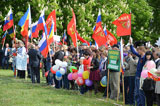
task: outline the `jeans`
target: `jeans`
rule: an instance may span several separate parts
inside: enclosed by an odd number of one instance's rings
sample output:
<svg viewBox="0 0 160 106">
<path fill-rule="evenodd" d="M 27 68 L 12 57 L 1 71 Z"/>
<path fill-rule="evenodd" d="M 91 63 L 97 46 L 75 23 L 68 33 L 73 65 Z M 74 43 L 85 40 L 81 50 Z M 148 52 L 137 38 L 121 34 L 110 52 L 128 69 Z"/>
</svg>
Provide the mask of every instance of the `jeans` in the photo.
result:
<svg viewBox="0 0 160 106">
<path fill-rule="evenodd" d="M 8 60 L 9 62 L 9 57 L 8 56 L 4 56 L 2 60 L 2 67 L 4 70 L 4 66 L 6 63 L 6 69 L 8 69 L 9 64 Z"/>
<path fill-rule="evenodd" d="M 135 105 L 138 106 L 145 106 L 145 96 L 143 90 L 140 90 L 140 79 L 141 78 L 137 77 L 135 79 L 135 99 L 137 104 Z"/>
<path fill-rule="evenodd" d="M 56 78 L 56 75 L 54 73 L 53 76 L 55 84 L 55 88 L 59 89 L 60 87 L 60 80 L 59 82 Z"/>
<path fill-rule="evenodd" d="M 69 91 L 69 81 L 67 77 L 67 74 L 66 74 L 62 76 L 62 81 L 63 85 L 62 83 L 64 89 L 68 89 Z"/>
<path fill-rule="evenodd" d="M 51 71 L 49 71 L 48 75 L 47 79 L 48 77 L 48 85 L 53 85 L 53 75 Z"/>
</svg>

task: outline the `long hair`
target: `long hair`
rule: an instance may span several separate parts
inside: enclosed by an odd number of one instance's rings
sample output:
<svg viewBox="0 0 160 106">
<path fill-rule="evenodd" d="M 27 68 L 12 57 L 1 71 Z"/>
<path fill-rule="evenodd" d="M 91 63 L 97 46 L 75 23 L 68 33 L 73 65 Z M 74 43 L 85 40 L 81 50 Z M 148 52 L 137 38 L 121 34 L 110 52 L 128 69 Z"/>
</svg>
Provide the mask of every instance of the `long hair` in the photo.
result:
<svg viewBox="0 0 160 106">
<path fill-rule="evenodd" d="M 153 55 L 151 51 L 147 51 L 145 55 L 145 59 L 147 60 L 146 56 L 149 55 L 151 55 L 151 58 L 148 60 L 154 60 Z"/>
</svg>

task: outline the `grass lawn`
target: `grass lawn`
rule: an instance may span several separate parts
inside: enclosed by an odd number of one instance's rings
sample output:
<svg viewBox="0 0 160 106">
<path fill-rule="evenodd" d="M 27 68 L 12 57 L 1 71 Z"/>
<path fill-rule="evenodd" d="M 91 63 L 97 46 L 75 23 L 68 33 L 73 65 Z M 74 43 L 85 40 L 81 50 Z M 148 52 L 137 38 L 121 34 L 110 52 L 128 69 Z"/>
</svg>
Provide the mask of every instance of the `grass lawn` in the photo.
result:
<svg viewBox="0 0 160 106">
<path fill-rule="evenodd" d="M 113 103 L 116 102 L 111 100 L 106 101 L 106 99 L 103 99 L 101 93 L 95 96 L 93 93 L 93 95 L 89 95 L 89 93 L 88 93 L 84 95 L 80 95 L 78 91 L 68 90 L 60 89 L 56 89 L 46 85 L 45 80 L 45 78 L 41 78 L 41 84 L 32 84 L 30 80 L 30 79 L 25 80 L 25 79 L 14 78 L 13 76 L 13 72 L 10 70 L 0 70 L 0 106 L 113 106 L 117 105 Z"/>
</svg>

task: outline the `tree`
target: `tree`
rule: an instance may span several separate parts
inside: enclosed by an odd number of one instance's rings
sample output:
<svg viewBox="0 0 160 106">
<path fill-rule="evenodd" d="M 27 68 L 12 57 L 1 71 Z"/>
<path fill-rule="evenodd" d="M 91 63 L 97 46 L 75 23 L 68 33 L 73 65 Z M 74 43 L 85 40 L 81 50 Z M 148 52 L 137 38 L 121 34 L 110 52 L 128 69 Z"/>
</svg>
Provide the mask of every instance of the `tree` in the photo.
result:
<svg viewBox="0 0 160 106">
<path fill-rule="evenodd" d="M 55 9 L 56 10 L 57 24 L 57 31 L 58 35 L 63 35 L 63 31 L 66 30 L 68 24 L 72 17 L 71 7 L 74 11 L 75 12 L 77 25 L 77 29 L 80 35 L 85 39 L 89 41 L 92 41 L 93 27 L 95 26 L 99 8 L 101 9 L 102 20 L 102 24 L 103 26 L 106 24 L 108 30 L 110 31 L 119 39 L 116 34 L 116 26 L 112 24 L 113 21 L 117 19 L 120 15 L 124 13 L 128 13 L 132 12 L 132 37 L 136 40 L 145 39 L 143 40 L 149 41 L 149 40 L 153 42 L 157 37 L 153 37 L 158 34 L 159 32 L 156 33 L 152 33 L 154 29 L 154 32 L 155 32 L 160 29 L 159 28 L 157 22 L 156 24 L 156 15 L 158 14 L 157 12 L 155 16 L 153 16 L 153 9 L 155 11 L 152 6 L 152 2 L 148 2 L 145 0 L 92 0 L 13 0 L 15 1 L 9 0 L 3 0 L 1 4 L 0 5 L 1 15 L 0 16 L 1 22 L 0 24 L 3 24 L 3 20 L 5 16 L 9 10 L 9 7 L 12 7 L 13 12 L 14 16 L 14 22 L 16 26 L 21 17 L 26 11 L 28 7 L 28 3 L 29 4 L 31 5 L 32 21 L 33 22 L 37 21 L 40 15 L 41 10 L 44 8 L 46 9 L 45 14 L 45 19 L 46 19 L 50 12 Z M 17 32 L 17 37 L 21 38 L 20 32 L 20 28 L 18 25 Z M 0 30 L 0 34 L 5 33 Z M 128 37 L 123 37 L 124 39 L 128 39 Z M 155 35 L 151 37 L 151 34 Z M 152 1 L 154 0 L 150 0 L 148 1 Z M 159 5 L 157 3 L 157 5 L 155 7 Z M 152 25 L 155 27 L 153 28 Z"/>
</svg>

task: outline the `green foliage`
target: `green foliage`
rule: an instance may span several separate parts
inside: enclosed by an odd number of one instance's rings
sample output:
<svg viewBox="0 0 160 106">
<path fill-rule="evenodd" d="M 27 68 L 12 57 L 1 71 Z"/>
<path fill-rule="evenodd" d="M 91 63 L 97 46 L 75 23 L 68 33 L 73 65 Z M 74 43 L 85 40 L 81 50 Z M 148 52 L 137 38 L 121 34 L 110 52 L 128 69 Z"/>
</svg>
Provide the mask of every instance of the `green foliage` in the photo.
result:
<svg viewBox="0 0 160 106">
<path fill-rule="evenodd" d="M 4 24 L 3 20 L 5 16 L 8 12 L 9 11 L 9 7 L 11 7 L 13 11 L 14 21 L 15 25 L 17 25 L 19 20 L 23 16 L 27 9 L 29 3 L 31 6 L 32 22 L 33 22 L 37 21 L 40 15 L 42 9 L 45 8 L 45 19 L 46 19 L 50 12 L 55 9 L 56 10 L 57 24 L 57 31 L 58 35 L 63 35 L 63 31 L 67 29 L 67 25 L 71 19 L 72 15 L 71 9 L 72 7 L 74 11 L 76 16 L 77 29 L 80 35 L 85 39 L 89 41 L 92 41 L 93 28 L 95 26 L 98 13 L 98 10 L 101 9 L 102 19 L 102 23 L 103 27 L 106 24 L 108 30 L 110 31 L 119 39 L 116 34 L 116 26 L 111 23 L 118 18 L 121 14 L 126 13 L 132 13 L 132 36 L 134 40 L 138 40 L 142 39 L 146 41 L 150 41 L 155 42 L 155 39 L 157 39 L 160 33 L 160 27 L 158 27 L 160 23 L 159 18 L 160 20 L 160 16 L 159 13 L 160 13 L 158 0 L 147 0 L 149 1 L 143 0 L 2 0 L 0 6 L 0 11 L 1 9 L 0 16 L 1 22 L 0 24 Z M 20 29 L 21 29 L 18 25 L 17 30 L 17 37 L 20 37 Z M 5 33 L 0 30 L 0 34 L 3 35 L 1 34 Z M 128 37 L 123 37 L 127 41 Z"/>
</svg>

